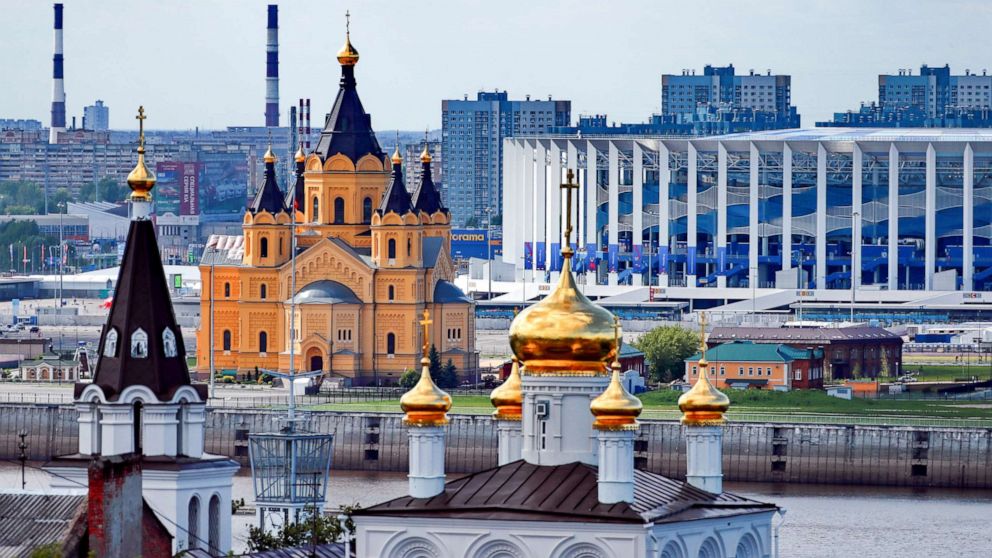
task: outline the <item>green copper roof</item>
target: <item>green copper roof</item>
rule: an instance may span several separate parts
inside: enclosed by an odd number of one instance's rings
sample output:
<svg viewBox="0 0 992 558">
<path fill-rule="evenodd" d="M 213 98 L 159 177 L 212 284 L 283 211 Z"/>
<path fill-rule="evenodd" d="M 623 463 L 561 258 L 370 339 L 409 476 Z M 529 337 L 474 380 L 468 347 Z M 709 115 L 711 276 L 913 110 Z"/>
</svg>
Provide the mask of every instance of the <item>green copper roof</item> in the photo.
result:
<svg viewBox="0 0 992 558">
<path fill-rule="evenodd" d="M 744 342 L 733 342 L 719 345 L 706 351 L 706 359 L 710 362 L 728 361 L 741 362 L 789 362 L 799 359 L 808 359 L 813 356 L 810 350 L 798 349 L 785 345 Z M 686 360 L 698 361 L 701 356 L 698 352 Z"/>
</svg>

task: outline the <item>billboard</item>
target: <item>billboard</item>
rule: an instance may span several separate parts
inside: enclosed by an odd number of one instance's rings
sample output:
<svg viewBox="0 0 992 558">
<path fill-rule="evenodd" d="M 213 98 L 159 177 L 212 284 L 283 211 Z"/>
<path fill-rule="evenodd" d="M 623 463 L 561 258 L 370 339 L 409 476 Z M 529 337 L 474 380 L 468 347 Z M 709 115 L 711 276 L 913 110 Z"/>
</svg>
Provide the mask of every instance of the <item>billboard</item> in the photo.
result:
<svg viewBox="0 0 992 558">
<path fill-rule="evenodd" d="M 198 164 L 190 162 L 183 164 L 182 182 L 181 186 L 179 207 L 180 211 L 180 215 L 199 215 L 200 211 L 199 196 L 199 179 Z"/>
<path fill-rule="evenodd" d="M 488 236 L 488 231 L 485 229 L 452 229 L 451 234 L 451 245 L 452 257 L 455 259 L 462 259 L 475 258 L 486 259 L 490 253 L 487 248 Z"/>
<path fill-rule="evenodd" d="M 183 176 L 183 162 L 166 161 L 157 163 L 155 170 L 157 180 L 156 187 L 153 191 L 156 215 L 168 214 L 179 215 L 180 207 L 180 193 Z"/>
</svg>

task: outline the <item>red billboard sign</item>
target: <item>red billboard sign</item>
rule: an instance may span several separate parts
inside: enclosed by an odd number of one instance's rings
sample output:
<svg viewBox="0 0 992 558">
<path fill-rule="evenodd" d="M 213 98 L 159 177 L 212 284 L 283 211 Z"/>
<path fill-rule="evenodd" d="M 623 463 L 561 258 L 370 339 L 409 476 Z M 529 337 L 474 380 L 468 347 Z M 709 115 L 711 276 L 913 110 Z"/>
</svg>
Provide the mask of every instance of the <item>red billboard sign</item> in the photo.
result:
<svg viewBox="0 0 992 558">
<path fill-rule="evenodd" d="M 180 215 L 199 215 L 199 183 L 198 164 L 193 162 L 183 163 L 181 186 L 180 205 Z"/>
</svg>

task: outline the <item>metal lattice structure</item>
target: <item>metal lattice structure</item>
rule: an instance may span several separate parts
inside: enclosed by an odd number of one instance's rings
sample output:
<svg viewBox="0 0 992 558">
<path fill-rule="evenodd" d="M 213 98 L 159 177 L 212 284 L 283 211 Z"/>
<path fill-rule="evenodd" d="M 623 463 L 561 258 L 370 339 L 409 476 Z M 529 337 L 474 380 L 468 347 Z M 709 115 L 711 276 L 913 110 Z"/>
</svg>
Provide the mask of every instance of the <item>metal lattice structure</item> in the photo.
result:
<svg viewBox="0 0 992 558">
<path fill-rule="evenodd" d="M 305 512 L 323 513 L 332 455 L 333 434 L 305 433 L 288 427 L 283 432 L 255 434 L 249 435 L 249 455 L 252 473 L 255 501 L 259 513 L 260 527 L 264 528 L 278 524 L 277 518 L 284 523 L 297 522 Z"/>
</svg>

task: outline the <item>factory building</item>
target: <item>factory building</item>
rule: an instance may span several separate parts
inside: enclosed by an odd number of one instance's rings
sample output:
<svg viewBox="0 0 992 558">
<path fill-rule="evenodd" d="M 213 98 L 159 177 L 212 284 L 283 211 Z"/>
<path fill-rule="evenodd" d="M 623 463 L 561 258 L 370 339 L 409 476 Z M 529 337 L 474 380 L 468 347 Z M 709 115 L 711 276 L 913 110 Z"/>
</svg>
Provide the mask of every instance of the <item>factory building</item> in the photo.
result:
<svg viewBox="0 0 992 558">
<path fill-rule="evenodd" d="M 756 132 L 695 139 L 642 136 L 607 138 L 564 136 L 529 136 L 506 140 L 503 261 L 517 265 L 518 274 L 536 281 L 553 280 L 561 266 L 558 244 L 562 234 L 556 193 L 567 169 L 577 172 L 580 206 L 578 211 L 579 257 L 575 265 L 588 285 L 649 285 L 713 293 L 711 299 L 750 299 L 753 290 L 790 289 L 792 299 L 832 295 L 832 300 L 850 300 L 852 285 L 859 295 L 880 302 L 922 300 L 914 293 L 957 292 L 955 296 L 928 304 L 983 303 L 983 292 L 992 290 L 992 131 L 956 129 L 887 130 L 826 128 Z"/>
</svg>

